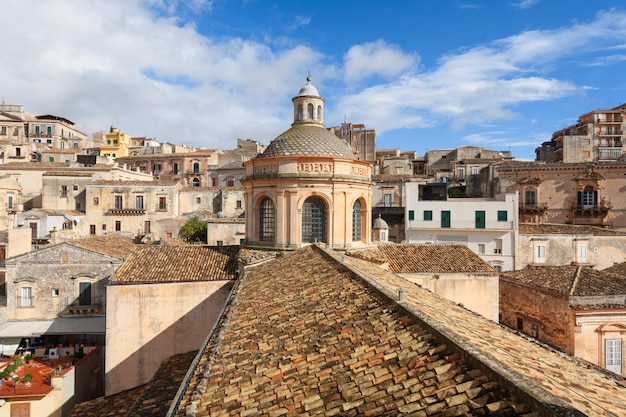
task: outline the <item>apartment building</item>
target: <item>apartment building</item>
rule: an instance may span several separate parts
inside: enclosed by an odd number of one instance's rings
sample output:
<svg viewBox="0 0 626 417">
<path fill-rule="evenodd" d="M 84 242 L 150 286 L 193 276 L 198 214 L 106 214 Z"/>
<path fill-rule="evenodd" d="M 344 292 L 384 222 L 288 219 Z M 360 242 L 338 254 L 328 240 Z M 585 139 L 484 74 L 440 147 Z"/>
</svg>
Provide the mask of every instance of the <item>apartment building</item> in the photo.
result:
<svg viewBox="0 0 626 417">
<path fill-rule="evenodd" d="M 87 135 L 75 127 L 75 123 L 66 118 L 49 114 L 36 116 L 25 111 L 23 105 L 14 105 L 2 103 L 0 107 L 0 145 L 2 149 L 2 162 L 25 162 L 36 161 L 41 158 L 41 152 L 51 149 L 71 149 L 78 150 L 88 147 L 90 142 Z"/>
<path fill-rule="evenodd" d="M 109 133 L 105 137 L 102 144 L 100 144 L 100 151 L 99 155 L 114 158 L 121 157 L 129 155 L 129 149 L 131 145 L 131 135 L 122 132 L 114 126 L 111 126 Z"/>
<path fill-rule="evenodd" d="M 133 237 L 146 237 L 152 240 L 177 237 L 180 226 L 180 221 L 176 219 L 179 214 L 177 199 L 180 185 L 173 182 L 157 181 L 116 181 L 98 180 L 86 185 L 86 219 L 78 225 L 82 233 L 88 236 L 114 234 L 121 234 Z"/>
<path fill-rule="evenodd" d="M 578 118 L 577 123 L 553 133 L 551 140 L 543 143 L 540 147 L 536 148 L 536 160 L 551 163 L 555 162 L 568 163 L 581 163 L 603 161 L 615 161 L 622 160 L 624 139 L 623 135 L 626 125 L 626 103 L 611 109 L 605 110 L 595 110 L 582 115 Z"/>
<path fill-rule="evenodd" d="M 406 202 L 405 222 L 406 226 L 406 243 L 459 243 L 467 245 L 470 249 L 495 269 L 499 271 L 509 271 L 515 268 L 515 238 L 518 228 L 518 195 L 514 193 L 502 195 L 495 199 L 457 198 L 447 198 L 447 184 L 420 184 L 413 181 L 405 184 Z"/>
<path fill-rule="evenodd" d="M 465 185 L 470 176 L 478 175 L 480 170 L 496 162 L 512 159 L 511 151 L 495 151 L 473 146 L 464 146 L 451 150 L 426 150 L 424 159 L 426 174 L 433 176 L 435 182 L 443 182 L 456 185 Z"/>
<path fill-rule="evenodd" d="M 367 129 L 364 124 L 345 122 L 339 126 L 327 128 L 329 131 L 347 143 L 352 149 L 357 159 L 374 163 L 376 160 L 376 134 L 375 129 Z"/>
</svg>

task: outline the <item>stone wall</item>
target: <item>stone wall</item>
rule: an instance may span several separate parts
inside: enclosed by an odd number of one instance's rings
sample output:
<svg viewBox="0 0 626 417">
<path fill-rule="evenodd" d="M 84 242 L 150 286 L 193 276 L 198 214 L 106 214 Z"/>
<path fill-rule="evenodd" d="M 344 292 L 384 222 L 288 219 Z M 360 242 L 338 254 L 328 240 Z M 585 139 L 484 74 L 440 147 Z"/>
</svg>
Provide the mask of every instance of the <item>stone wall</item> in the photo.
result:
<svg viewBox="0 0 626 417">
<path fill-rule="evenodd" d="M 569 308 L 569 300 L 567 296 L 542 291 L 500 278 L 499 297 L 500 323 L 520 331 L 569 354 L 574 354 L 573 338 L 575 321 L 573 313 Z"/>
</svg>

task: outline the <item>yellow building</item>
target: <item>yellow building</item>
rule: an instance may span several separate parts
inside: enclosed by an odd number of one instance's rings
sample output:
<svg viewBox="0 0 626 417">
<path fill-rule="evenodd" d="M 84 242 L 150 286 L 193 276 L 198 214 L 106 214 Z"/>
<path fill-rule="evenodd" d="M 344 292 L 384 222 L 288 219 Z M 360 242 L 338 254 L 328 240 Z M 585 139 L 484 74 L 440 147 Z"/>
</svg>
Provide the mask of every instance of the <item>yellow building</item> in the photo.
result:
<svg viewBox="0 0 626 417">
<path fill-rule="evenodd" d="M 112 126 L 110 128 L 110 132 L 106 135 L 104 144 L 100 146 L 100 156 L 108 156 L 115 158 L 129 155 L 129 148 L 131 144 L 131 136 L 120 131 L 116 127 Z"/>
<path fill-rule="evenodd" d="M 349 145 L 325 129 L 323 122 L 323 111 L 324 101 L 308 76 L 306 84 L 292 100 L 294 105 L 294 121 L 291 128 L 274 139 L 262 154 L 244 164 L 247 176 L 241 181 L 245 188 L 246 212 L 246 240 L 248 245 L 287 248 L 296 248 L 314 242 L 324 243 L 335 248 L 353 248 L 368 245 L 371 241 L 371 163 L 357 160 Z"/>
</svg>

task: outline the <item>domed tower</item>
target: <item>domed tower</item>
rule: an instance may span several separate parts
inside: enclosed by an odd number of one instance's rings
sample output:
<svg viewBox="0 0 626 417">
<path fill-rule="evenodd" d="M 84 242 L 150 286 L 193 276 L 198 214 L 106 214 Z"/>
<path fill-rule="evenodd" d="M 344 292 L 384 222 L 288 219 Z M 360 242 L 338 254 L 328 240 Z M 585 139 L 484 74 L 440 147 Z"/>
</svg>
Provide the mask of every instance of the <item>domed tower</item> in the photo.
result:
<svg viewBox="0 0 626 417">
<path fill-rule="evenodd" d="M 323 122 L 324 101 L 308 75 L 306 83 L 292 100 L 294 107 L 294 120 L 291 127 L 273 140 L 262 154 L 245 163 L 246 177 L 242 181 L 246 191 L 246 240 L 248 245 L 284 248 L 297 248 L 310 243 L 323 243 L 336 248 L 352 248 L 370 245 L 371 206 L 371 163 L 357 160 L 349 145 L 325 129 Z"/>
</svg>

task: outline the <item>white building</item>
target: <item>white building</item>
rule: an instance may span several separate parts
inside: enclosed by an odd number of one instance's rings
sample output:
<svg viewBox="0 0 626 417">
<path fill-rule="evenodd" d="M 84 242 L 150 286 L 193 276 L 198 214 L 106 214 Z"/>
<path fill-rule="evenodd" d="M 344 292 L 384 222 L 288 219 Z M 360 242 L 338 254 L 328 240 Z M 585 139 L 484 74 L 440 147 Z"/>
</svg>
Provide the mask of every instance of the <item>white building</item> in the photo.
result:
<svg viewBox="0 0 626 417">
<path fill-rule="evenodd" d="M 514 270 L 515 262 L 515 239 L 518 228 L 518 194 L 504 194 L 495 199 L 457 198 L 447 198 L 446 184 L 420 184 L 408 181 L 405 185 L 406 205 L 405 217 L 406 231 L 406 243 L 412 244 L 435 243 L 463 243 L 498 271 L 507 271 Z"/>
</svg>

